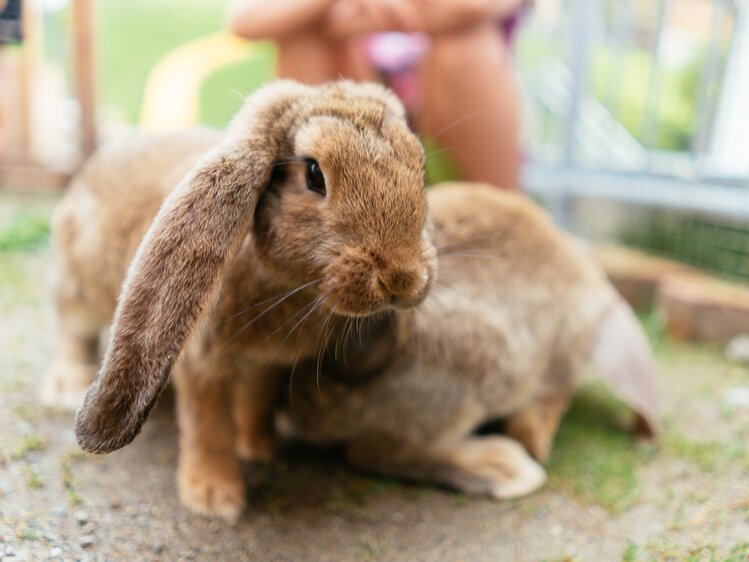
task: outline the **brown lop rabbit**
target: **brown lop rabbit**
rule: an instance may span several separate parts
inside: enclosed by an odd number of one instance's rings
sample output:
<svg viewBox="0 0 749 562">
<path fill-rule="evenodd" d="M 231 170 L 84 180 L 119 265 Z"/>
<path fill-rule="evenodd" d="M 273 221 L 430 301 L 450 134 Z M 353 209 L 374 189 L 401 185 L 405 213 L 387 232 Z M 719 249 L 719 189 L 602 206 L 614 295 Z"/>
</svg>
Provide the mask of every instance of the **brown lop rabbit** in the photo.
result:
<svg viewBox="0 0 749 562">
<path fill-rule="evenodd" d="M 339 405 L 326 403 L 327 392 L 311 397 L 304 412 L 320 419 L 291 416 L 301 432 L 308 421 L 311 437 L 351 439 L 352 460 L 387 472 L 423 474 L 468 489 L 478 490 L 477 477 L 490 481 L 492 493 L 501 497 L 525 493 L 540 485 L 544 471 L 511 439 L 467 437 L 477 422 L 492 414 L 510 414 L 509 433 L 542 458 L 574 386 L 574 373 L 588 352 L 597 349 L 615 386 L 655 433 L 648 349 L 631 314 L 600 275 L 528 201 L 487 187 L 453 186 L 426 193 L 421 145 L 406 125 L 402 105 L 381 86 L 340 82 L 314 88 L 279 80 L 251 96 L 223 136 L 209 130 L 136 141 L 99 150 L 73 182 L 53 221 L 54 243 L 58 253 L 57 301 L 62 331 L 58 353 L 45 382 L 42 396 L 49 403 L 74 405 L 93 379 L 76 419 L 76 434 L 83 449 L 101 453 L 117 450 L 134 439 L 173 371 L 177 390 L 180 449 L 178 484 L 182 502 L 197 512 L 236 519 L 246 505 L 238 459 L 266 459 L 273 451 L 273 414 L 283 374 L 343 342 L 354 317 L 363 331 L 359 363 L 328 361 L 328 371 L 373 371 L 375 394 L 390 404 L 360 404 L 356 393 Z M 465 252 L 492 252 L 491 260 L 465 267 L 460 278 L 447 269 L 438 287 L 434 287 L 438 258 L 433 240 Z M 392 441 L 414 453 L 376 456 L 369 446 Z M 99 334 L 111 322 L 110 339 L 97 377 L 97 350 Z M 354 420 L 361 433 L 329 432 L 338 420 Z M 388 425 L 403 413 L 400 443 Z M 413 385 L 435 390 L 420 396 Z M 379 414 L 394 416 L 384 426 Z"/>
</svg>

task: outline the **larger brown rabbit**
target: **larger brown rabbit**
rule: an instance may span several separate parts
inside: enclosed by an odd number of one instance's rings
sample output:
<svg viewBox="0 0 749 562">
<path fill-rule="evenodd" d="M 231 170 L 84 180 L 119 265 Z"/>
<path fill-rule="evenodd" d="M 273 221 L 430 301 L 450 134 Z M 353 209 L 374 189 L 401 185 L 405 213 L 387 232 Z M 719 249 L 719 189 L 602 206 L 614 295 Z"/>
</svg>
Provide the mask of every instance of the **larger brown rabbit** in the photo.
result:
<svg viewBox="0 0 749 562">
<path fill-rule="evenodd" d="M 244 507 L 246 493 L 237 458 L 263 458 L 272 453 L 272 414 L 282 374 L 342 342 L 352 317 L 367 324 L 355 367 L 349 359 L 325 371 L 374 372 L 377 392 L 364 398 L 390 402 L 404 424 L 394 432 L 374 402 L 345 401 L 339 412 L 323 392 L 291 416 L 302 433 L 308 421 L 311 437 L 352 439 L 352 459 L 395 473 L 415 472 L 470 489 L 477 489 L 475 473 L 490 480 L 492 493 L 502 497 L 528 492 L 539 485 L 544 473 L 515 442 L 466 437 L 485 416 L 510 414 L 510 432 L 540 458 L 545 452 L 574 385 L 574 374 L 599 333 L 606 344 L 616 335 L 627 336 L 620 353 L 603 353 L 603 358 L 617 360 L 607 371 L 654 431 L 648 351 L 635 322 L 598 272 L 525 200 L 485 187 L 456 186 L 435 190 L 427 202 L 421 145 L 408 129 L 400 103 L 382 87 L 342 82 L 314 88 L 278 81 L 251 96 L 224 136 L 206 131 L 132 142 L 100 151 L 74 181 L 54 220 L 54 239 L 60 262 L 57 298 L 63 332 L 58 353 L 43 392 L 48 403 L 72 403 L 95 376 L 97 340 L 102 328 L 113 322 L 106 356 L 77 416 L 76 431 L 81 446 L 88 451 L 109 453 L 134 439 L 173 370 L 177 389 L 180 434 L 179 489 L 183 502 L 196 511 L 235 519 Z M 466 265 L 462 273 L 447 266 L 439 286 L 433 287 L 438 262 L 432 238 L 460 251 L 486 253 L 487 263 Z M 358 452 L 371 444 L 380 452 L 391 442 L 414 453 L 387 456 Z M 353 415 L 357 418 L 357 435 L 329 429 Z M 409 389 L 433 384 L 434 392 L 424 395 Z M 477 392 L 483 400 L 466 401 Z"/>
</svg>

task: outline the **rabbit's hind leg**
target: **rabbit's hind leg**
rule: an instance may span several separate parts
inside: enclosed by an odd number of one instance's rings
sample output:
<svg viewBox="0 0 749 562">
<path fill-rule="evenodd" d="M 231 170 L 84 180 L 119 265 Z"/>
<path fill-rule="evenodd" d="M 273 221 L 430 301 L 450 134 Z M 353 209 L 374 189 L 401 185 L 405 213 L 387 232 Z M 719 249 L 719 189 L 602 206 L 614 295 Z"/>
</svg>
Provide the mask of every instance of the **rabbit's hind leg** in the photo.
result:
<svg viewBox="0 0 749 562">
<path fill-rule="evenodd" d="M 349 462 L 362 469 L 391 476 L 436 482 L 471 494 L 486 495 L 499 499 L 507 499 L 526 495 L 538 489 L 546 480 L 545 470 L 533 460 L 518 442 L 503 436 L 467 436 L 451 445 L 424 451 L 419 451 L 403 447 L 393 447 L 391 443 L 364 441 L 352 443 L 347 452 Z"/>
<path fill-rule="evenodd" d="M 96 308 L 86 301 L 77 287 L 71 286 L 74 282 L 71 278 L 57 288 L 56 303 L 59 325 L 59 333 L 57 347 L 52 364 L 44 376 L 40 392 L 40 400 L 45 405 L 75 411 L 82 403 L 88 387 L 97 374 L 99 337 L 103 324 Z"/>
<path fill-rule="evenodd" d="M 560 391 L 556 393 L 543 393 L 536 397 L 532 402 L 509 417 L 505 427 L 506 435 L 520 442 L 533 457 L 540 462 L 544 462 L 548 459 L 555 436 L 562 418 L 570 403 L 572 393 Z"/>
</svg>

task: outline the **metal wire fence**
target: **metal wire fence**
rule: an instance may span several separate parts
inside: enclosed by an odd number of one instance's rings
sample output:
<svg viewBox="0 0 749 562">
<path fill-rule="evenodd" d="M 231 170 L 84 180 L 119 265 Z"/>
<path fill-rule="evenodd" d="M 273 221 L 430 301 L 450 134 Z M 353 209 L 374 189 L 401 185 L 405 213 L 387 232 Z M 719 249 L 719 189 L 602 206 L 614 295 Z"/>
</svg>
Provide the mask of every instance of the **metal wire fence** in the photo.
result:
<svg viewBox="0 0 749 562">
<path fill-rule="evenodd" d="M 526 94 L 529 150 L 524 182 L 530 191 L 548 204 L 559 223 L 581 234 L 595 237 L 612 237 L 734 277 L 749 280 L 749 127 L 749 11 L 744 0 L 562 0 L 554 4 L 540 3 L 520 38 L 517 59 L 521 82 Z M 601 228 L 601 215 L 607 217 L 605 228 Z"/>
</svg>

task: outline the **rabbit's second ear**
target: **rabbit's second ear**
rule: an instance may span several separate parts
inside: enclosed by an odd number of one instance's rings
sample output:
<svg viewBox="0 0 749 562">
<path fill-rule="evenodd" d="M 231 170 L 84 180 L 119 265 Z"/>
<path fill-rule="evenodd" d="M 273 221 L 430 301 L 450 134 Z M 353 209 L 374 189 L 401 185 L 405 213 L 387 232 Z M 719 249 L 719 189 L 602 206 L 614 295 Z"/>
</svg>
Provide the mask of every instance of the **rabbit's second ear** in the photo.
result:
<svg viewBox="0 0 749 562">
<path fill-rule="evenodd" d="M 82 449 L 91 452 L 110 452 L 127 444 L 135 437 L 166 383 L 171 369 L 193 327 L 217 288 L 222 273 L 236 253 L 249 228 L 260 190 L 267 184 L 275 157 L 272 139 L 245 139 L 221 147 L 194 168 L 165 201 L 141 244 L 128 273 L 114 318 L 108 350 L 100 372 L 88 392 L 76 420 L 76 434 Z"/>
<path fill-rule="evenodd" d="M 638 416 L 635 431 L 642 437 L 654 440 L 658 438 L 661 430 L 658 416 L 655 367 L 649 344 L 635 315 L 627 303 L 620 299 L 599 324 L 591 360 L 615 396 L 633 409 Z"/>
</svg>

